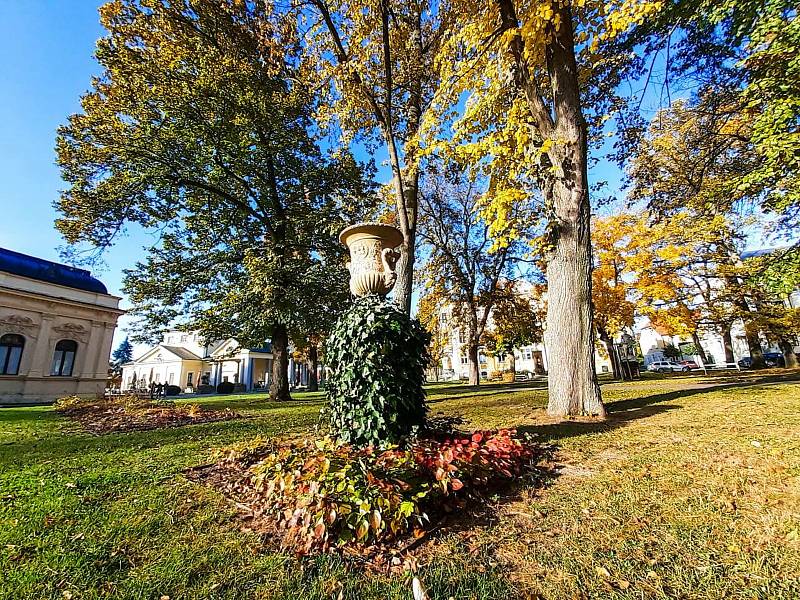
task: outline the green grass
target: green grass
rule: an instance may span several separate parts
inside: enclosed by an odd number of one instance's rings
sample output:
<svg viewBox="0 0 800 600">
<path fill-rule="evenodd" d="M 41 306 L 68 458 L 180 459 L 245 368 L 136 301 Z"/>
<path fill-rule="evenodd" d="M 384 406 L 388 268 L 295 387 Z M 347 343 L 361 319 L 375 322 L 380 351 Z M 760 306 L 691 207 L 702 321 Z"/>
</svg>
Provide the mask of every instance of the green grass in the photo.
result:
<svg viewBox="0 0 800 600">
<path fill-rule="evenodd" d="M 546 391 L 541 383 L 488 385 L 476 390 L 460 384 L 437 384 L 429 390 L 432 415 L 462 416 L 474 428 L 514 426 L 559 444 L 558 462 L 546 487 L 495 500 L 493 517 L 458 531 L 443 531 L 421 551 L 419 575 L 433 598 L 798 598 L 800 589 L 800 374 L 772 372 L 709 377 L 689 376 L 653 377 L 630 383 L 603 385 L 612 416 L 605 422 L 554 422 L 545 416 Z M 196 402 L 212 408 L 232 407 L 246 419 L 179 428 L 96 437 L 81 432 L 47 407 L 0 409 L 0 598 L 248 598 L 335 598 L 343 585 L 343 599 L 411 598 L 408 577 L 357 573 L 334 557 L 303 560 L 266 551 L 258 534 L 243 532 L 234 511 L 219 493 L 187 481 L 182 470 L 208 461 L 212 449 L 259 435 L 271 436 L 307 430 L 315 425 L 322 396 L 300 393 L 292 404 L 274 404 L 257 395 L 200 398 Z"/>
</svg>

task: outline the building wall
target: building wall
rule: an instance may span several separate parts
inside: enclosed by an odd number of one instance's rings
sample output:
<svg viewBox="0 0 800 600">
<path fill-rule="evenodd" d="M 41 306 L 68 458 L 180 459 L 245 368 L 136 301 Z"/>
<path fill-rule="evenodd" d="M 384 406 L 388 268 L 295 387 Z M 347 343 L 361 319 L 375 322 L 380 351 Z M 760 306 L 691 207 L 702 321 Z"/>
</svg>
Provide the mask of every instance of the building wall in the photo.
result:
<svg viewBox="0 0 800 600">
<path fill-rule="evenodd" d="M 0 375 L 0 404 L 47 403 L 65 395 L 95 396 L 103 393 L 106 385 L 112 341 L 118 317 L 123 311 L 118 309 L 119 298 L 113 296 L 69 288 L 2 272 L 0 272 L 0 335 L 13 334 L 21 335 L 25 339 L 18 375 Z M 72 340 L 78 344 L 71 376 L 50 375 L 56 344 L 61 340 Z"/>
</svg>

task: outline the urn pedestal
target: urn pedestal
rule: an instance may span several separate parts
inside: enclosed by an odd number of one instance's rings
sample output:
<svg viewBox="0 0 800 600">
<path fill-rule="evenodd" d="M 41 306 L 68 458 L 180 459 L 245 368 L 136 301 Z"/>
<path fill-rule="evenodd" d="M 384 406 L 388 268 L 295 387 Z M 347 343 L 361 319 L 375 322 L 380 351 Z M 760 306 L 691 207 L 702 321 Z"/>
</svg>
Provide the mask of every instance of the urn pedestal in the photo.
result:
<svg viewBox="0 0 800 600">
<path fill-rule="evenodd" d="M 347 266 L 350 273 L 350 290 L 357 297 L 372 295 L 385 296 L 392 290 L 397 278 L 395 269 L 400 253 L 396 250 L 403 242 L 403 236 L 400 230 L 393 226 L 379 223 L 359 223 L 343 230 L 340 234 L 340 241 L 348 247 L 351 259 Z"/>
</svg>

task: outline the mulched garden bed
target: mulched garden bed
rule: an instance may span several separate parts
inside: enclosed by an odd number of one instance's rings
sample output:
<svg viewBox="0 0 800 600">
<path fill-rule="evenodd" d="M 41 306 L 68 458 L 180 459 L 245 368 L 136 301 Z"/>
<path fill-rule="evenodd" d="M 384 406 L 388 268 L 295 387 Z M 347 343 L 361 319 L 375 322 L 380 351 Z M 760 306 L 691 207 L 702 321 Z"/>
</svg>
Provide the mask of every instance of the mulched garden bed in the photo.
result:
<svg viewBox="0 0 800 600">
<path fill-rule="evenodd" d="M 348 542 L 341 545 L 332 544 L 327 550 L 316 548 L 310 552 L 286 545 L 287 525 L 257 480 L 257 467 L 271 453 L 303 440 L 299 438 L 290 440 L 257 440 L 240 448 L 220 450 L 215 458 L 217 462 L 196 466 L 183 472 L 189 480 L 221 493 L 235 509 L 243 531 L 261 534 L 265 550 L 272 551 L 284 550 L 295 551 L 300 555 L 322 552 L 337 552 L 355 566 L 371 571 L 395 573 L 416 569 L 427 561 L 426 543 L 445 533 L 459 533 L 469 537 L 474 528 L 490 523 L 496 519 L 499 506 L 518 497 L 522 487 L 538 487 L 554 474 L 551 461 L 555 448 L 548 446 L 538 446 L 530 468 L 523 469 L 482 488 L 472 483 L 464 485 L 463 493 L 456 494 L 451 490 L 448 495 L 425 507 L 428 517 L 424 527 L 417 526 L 397 535 L 367 543 Z M 302 493 L 295 497 L 298 507 L 307 504 Z M 289 498 L 284 508 L 291 512 L 294 502 Z M 381 487 L 386 483 L 376 479 L 370 484 Z M 402 485 L 406 483 L 394 480 Z"/>
<path fill-rule="evenodd" d="M 138 400 L 126 398 L 88 401 L 79 399 L 63 399 L 56 403 L 54 410 L 78 423 L 85 431 L 97 435 L 180 427 L 243 418 L 240 414 L 230 410 L 214 410 L 204 409 L 197 405 L 178 405 L 170 401 Z"/>
</svg>

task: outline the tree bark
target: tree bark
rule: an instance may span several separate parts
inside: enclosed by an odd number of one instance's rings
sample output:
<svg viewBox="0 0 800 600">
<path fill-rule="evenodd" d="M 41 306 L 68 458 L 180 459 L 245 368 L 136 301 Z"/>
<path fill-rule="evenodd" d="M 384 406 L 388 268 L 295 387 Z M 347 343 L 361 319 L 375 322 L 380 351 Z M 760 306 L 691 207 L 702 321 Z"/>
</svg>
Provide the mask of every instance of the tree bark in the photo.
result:
<svg viewBox="0 0 800 600">
<path fill-rule="evenodd" d="M 317 375 L 318 363 L 318 349 L 316 345 L 312 343 L 309 347 L 307 364 L 309 371 L 307 387 L 307 391 L 318 391 L 319 387 Z"/>
<path fill-rule="evenodd" d="M 612 365 L 612 374 L 614 379 L 625 379 L 620 362 L 615 352 L 614 342 L 608 337 L 604 337 L 600 336 L 601 341 L 604 343 Z"/>
<path fill-rule="evenodd" d="M 692 339 L 694 344 L 704 365 L 708 362 L 707 356 L 701 344 L 699 336 L 696 331 L 692 333 Z"/>
<path fill-rule="evenodd" d="M 400 226 L 404 239 L 401 249 L 401 255 L 396 267 L 397 277 L 393 292 L 396 305 L 407 314 L 411 315 L 411 310 L 413 287 L 413 280 L 416 245 L 416 230 L 418 195 L 418 180 L 416 176 L 410 181 L 405 179 L 404 199 L 402 203 L 398 200 L 396 210 L 405 212 L 408 218 L 399 220 Z M 399 189 L 396 194 L 400 194 Z"/>
<path fill-rule="evenodd" d="M 510 370 L 512 373 L 516 373 L 516 359 L 513 348 L 509 352 L 509 362 Z"/>
<path fill-rule="evenodd" d="M 735 362 L 735 358 L 733 349 L 733 345 L 731 331 L 731 326 L 725 326 L 722 331 L 723 343 L 726 363 L 731 363 Z"/>
<path fill-rule="evenodd" d="M 590 210 L 587 165 L 587 127 L 582 113 L 574 46 L 571 12 L 566 4 L 560 7 L 561 24 L 546 49 L 547 66 L 551 81 L 556 128 L 550 136 L 554 143 L 548 155 L 553 166 L 553 175 L 547 175 L 553 214 L 549 225 L 550 249 L 547 254 L 548 300 L 546 338 L 550 365 L 548 379 L 548 414 L 560 416 L 588 414 L 602 417 L 606 414 L 595 372 L 593 314 L 591 299 L 591 270 Z"/>
<path fill-rule="evenodd" d="M 276 325 L 273 330 L 272 341 L 273 364 L 272 369 L 272 380 L 270 386 L 270 397 L 271 401 L 286 401 L 291 400 L 289 389 L 288 370 L 289 357 L 288 348 L 288 333 L 285 325 Z"/>
<path fill-rule="evenodd" d="M 780 339 L 778 344 L 783 355 L 786 368 L 796 368 L 799 366 L 797 356 L 794 352 L 792 341 L 785 338 Z"/>
<path fill-rule="evenodd" d="M 474 386 L 478 386 L 480 383 L 480 378 L 479 361 L 478 357 L 479 353 L 479 347 L 477 343 L 472 342 L 469 343 L 467 351 L 469 367 L 469 385 Z"/>
<path fill-rule="evenodd" d="M 745 322 L 745 335 L 751 359 L 751 368 L 766 368 L 766 363 L 763 354 L 758 331 L 753 329 Z"/>
</svg>

